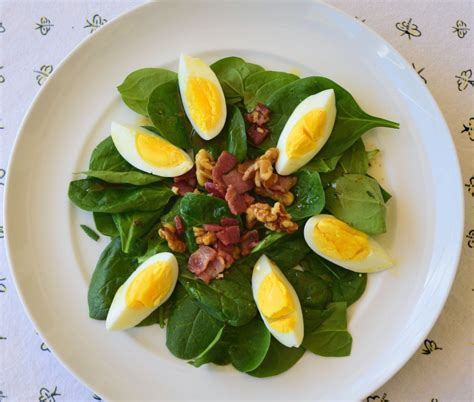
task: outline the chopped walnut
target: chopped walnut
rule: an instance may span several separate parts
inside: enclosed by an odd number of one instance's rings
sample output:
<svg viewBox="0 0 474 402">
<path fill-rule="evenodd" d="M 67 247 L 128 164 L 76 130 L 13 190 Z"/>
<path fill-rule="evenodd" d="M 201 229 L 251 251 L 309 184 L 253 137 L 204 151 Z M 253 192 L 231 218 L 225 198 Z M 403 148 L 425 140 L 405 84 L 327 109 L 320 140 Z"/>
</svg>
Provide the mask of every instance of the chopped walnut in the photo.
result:
<svg viewBox="0 0 474 402">
<path fill-rule="evenodd" d="M 164 224 L 162 228 L 159 229 L 159 236 L 167 241 L 169 247 L 172 251 L 179 252 L 186 252 L 186 244 L 179 239 L 176 229 L 172 224 Z"/>
<path fill-rule="evenodd" d="M 206 231 L 202 228 L 198 227 L 193 227 L 193 231 L 197 245 L 204 245 L 208 246 L 214 244 L 217 240 L 215 233 Z"/>
<path fill-rule="evenodd" d="M 213 157 L 204 149 L 200 149 L 198 153 L 197 153 L 195 157 L 196 167 L 196 174 L 199 185 L 204 186 L 206 181 L 212 180 L 212 170 L 215 164 Z"/>
<path fill-rule="evenodd" d="M 256 159 L 253 164 L 248 167 L 244 173 L 243 180 L 253 179 L 255 183 L 256 187 L 262 187 L 267 180 L 271 180 L 273 175 L 273 165 L 276 161 L 278 157 L 278 148 L 269 148 L 265 153 L 265 154 Z"/>
<path fill-rule="evenodd" d="M 268 204 L 260 203 L 253 204 L 246 210 L 246 220 L 247 226 L 250 230 L 257 222 L 263 223 L 265 227 L 271 230 L 279 232 L 285 232 L 292 233 L 298 230 L 298 225 L 291 220 L 292 219 L 281 202 L 276 202 L 273 207 Z"/>
</svg>

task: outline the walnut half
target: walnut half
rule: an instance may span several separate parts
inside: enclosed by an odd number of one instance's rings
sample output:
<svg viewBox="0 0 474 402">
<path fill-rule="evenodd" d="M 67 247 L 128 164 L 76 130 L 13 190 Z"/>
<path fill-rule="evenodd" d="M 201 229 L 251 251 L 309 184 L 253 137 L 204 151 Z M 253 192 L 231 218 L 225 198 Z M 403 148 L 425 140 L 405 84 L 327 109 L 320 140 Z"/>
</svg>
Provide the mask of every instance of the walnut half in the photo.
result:
<svg viewBox="0 0 474 402">
<path fill-rule="evenodd" d="M 207 181 L 212 180 L 212 170 L 215 164 L 213 157 L 204 149 L 200 149 L 198 153 L 197 153 L 195 157 L 196 167 L 196 175 L 199 185 L 203 186 Z"/>
<path fill-rule="evenodd" d="M 167 241 L 169 247 L 172 251 L 179 252 L 186 252 L 186 244 L 180 240 L 175 227 L 171 224 L 164 224 L 162 228 L 159 229 L 159 236 L 163 239 Z"/>
</svg>

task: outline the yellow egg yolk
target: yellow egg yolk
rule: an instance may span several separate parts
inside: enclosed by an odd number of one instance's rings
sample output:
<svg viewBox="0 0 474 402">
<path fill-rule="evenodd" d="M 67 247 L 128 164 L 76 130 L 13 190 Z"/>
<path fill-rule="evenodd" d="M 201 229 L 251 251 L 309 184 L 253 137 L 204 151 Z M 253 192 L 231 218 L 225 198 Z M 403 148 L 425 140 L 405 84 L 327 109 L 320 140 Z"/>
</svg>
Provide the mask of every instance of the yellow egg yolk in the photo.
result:
<svg viewBox="0 0 474 402">
<path fill-rule="evenodd" d="M 326 255 L 333 258 L 344 260 L 358 261 L 366 258 L 369 252 L 368 236 L 364 233 L 353 228 L 334 217 L 327 217 L 321 219 L 314 228 L 313 233 L 313 238 L 318 248 Z"/>
<path fill-rule="evenodd" d="M 136 138 L 136 148 L 140 156 L 143 160 L 151 165 L 158 167 L 174 167 L 179 165 L 186 160 L 181 149 L 180 149 L 161 138 L 157 136 L 143 133 L 137 133 Z"/>
<path fill-rule="evenodd" d="M 272 272 L 267 274 L 261 283 L 258 292 L 258 303 L 260 311 L 267 319 L 271 327 L 280 332 L 288 332 L 294 329 L 295 323 L 294 313 L 295 309 L 291 295 L 287 287 L 276 273 Z"/>
<path fill-rule="evenodd" d="M 152 308 L 157 306 L 161 303 L 172 287 L 172 281 L 173 277 L 171 267 L 168 263 L 162 261 L 158 261 L 141 271 L 132 281 L 128 287 L 126 294 L 125 301 L 127 306 L 132 309 Z"/>
<path fill-rule="evenodd" d="M 322 136 L 323 128 L 326 122 L 326 111 L 322 109 L 315 109 L 305 114 L 295 125 L 289 134 L 286 146 L 286 152 L 289 158 L 297 158 L 305 155 L 314 150 L 317 146 Z"/>
<path fill-rule="evenodd" d="M 192 77 L 188 79 L 186 89 L 186 98 L 188 102 L 189 111 L 193 121 L 199 128 L 205 132 L 207 132 L 214 128 L 222 115 L 222 108 L 220 94 L 217 86 L 206 78 Z"/>
</svg>

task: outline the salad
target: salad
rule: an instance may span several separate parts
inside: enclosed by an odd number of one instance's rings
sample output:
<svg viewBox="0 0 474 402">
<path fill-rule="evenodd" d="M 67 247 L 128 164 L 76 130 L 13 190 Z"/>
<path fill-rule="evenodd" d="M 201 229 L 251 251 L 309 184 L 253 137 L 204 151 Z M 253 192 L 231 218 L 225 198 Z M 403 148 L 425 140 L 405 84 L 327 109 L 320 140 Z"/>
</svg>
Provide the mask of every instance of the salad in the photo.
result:
<svg viewBox="0 0 474 402">
<path fill-rule="evenodd" d="M 177 72 L 159 68 L 145 68 L 130 73 L 118 89 L 124 103 L 141 117 L 142 125 L 112 122 L 109 136 L 93 150 L 84 178 L 71 181 L 67 195 L 75 206 L 93 213 L 96 230 L 111 240 L 103 251 L 91 279 L 88 293 L 89 317 L 106 321 L 107 330 L 124 330 L 131 327 L 157 324 L 166 329 L 166 345 L 171 353 L 197 367 L 205 364 L 232 365 L 238 370 L 259 378 L 276 375 L 292 367 L 306 351 L 322 356 L 342 357 L 351 354 L 352 340 L 347 324 L 347 308 L 364 294 L 368 274 L 392 267 L 392 260 L 372 236 L 386 232 L 386 204 L 391 196 L 367 171 L 379 150 L 367 151 L 360 136 L 373 127 L 399 128 L 398 123 L 369 115 L 361 109 L 348 91 L 326 77 L 305 77 L 269 70 L 236 57 L 227 57 L 209 65 L 197 58 L 181 55 Z M 85 232 L 96 241 L 99 237 L 95 230 L 81 224 Z"/>
</svg>

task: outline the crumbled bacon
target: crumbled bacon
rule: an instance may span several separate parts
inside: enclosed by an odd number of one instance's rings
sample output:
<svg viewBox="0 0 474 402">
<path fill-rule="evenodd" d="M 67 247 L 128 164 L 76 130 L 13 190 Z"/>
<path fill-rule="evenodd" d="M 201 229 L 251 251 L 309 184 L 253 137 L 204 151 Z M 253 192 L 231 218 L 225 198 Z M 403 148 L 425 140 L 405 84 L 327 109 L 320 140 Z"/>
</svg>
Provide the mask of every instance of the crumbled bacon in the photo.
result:
<svg viewBox="0 0 474 402">
<path fill-rule="evenodd" d="M 242 256 L 244 256 L 249 255 L 252 249 L 258 244 L 259 240 L 259 234 L 257 230 L 250 230 L 242 236 L 241 243 L 240 242 L 241 248 L 241 252 Z"/>
<path fill-rule="evenodd" d="M 253 111 L 245 115 L 246 120 L 250 123 L 253 123 L 258 125 L 261 126 L 268 122 L 270 119 L 270 109 L 263 104 L 259 102 Z"/>
<path fill-rule="evenodd" d="M 269 129 L 264 126 L 259 126 L 256 124 L 251 124 L 246 131 L 247 137 L 249 141 L 250 142 L 254 145 L 257 146 L 261 144 L 269 134 Z"/>
<path fill-rule="evenodd" d="M 224 199 L 225 197 L 225 188 L 223 193 L 222 186 L 219 186 L 214 183 L 210 181 L 207 181 L 204 186 L 208 193 L 216 197 Z"/>
<path fill-rule="evenodd" d="M 177 215 L 174 217 L 175 229 L 176 227 L 176 232 L 178 235 L 179 236 L 183 234 L 184 234 L 185 228 L 184 223 L 182 219 L 179 215 Z"/>
<path fill-rule="evenodd" d="M 204 271 L 198 275 L 197 274 L 198 278 L 202 280 L 207 284 L 212 280 L 219 277 L 225 269 L 226 267 L 225 259 L 221 256 L 217 255 L 216 258 L 211 261 L 208 265 L 205 271 Z"/>
<path fill-rule="evenodd" d="M 236 157 L 232 154 L 224 150 L 219 157 L 212 171 L 212 175 L 213 181 L 216 185 L 226 185 L 223 181 L 223 175 L 231 171 L 237 165 L 238 161 Z"/>
<path fill-rule="evenodd" d="M 175 195 L 183 196 L 187 193 L 192 192 L 194 192 L 195 188 L 195 187 L 189 185 L 185 182 L 177 182 L 173 184 L 171 189 Z"/>
<path fill-rule="evenodd" d="M 196 251 L 192 253 L 188 260 L 188 270 L 194 274 L 198 275 L 205 271 L 208 267 L 209 263 L 215 259 L 217 255 L 217 251 L 213 248 L 208 246 L 201 245 Z"/>
<path fill-rule="evenodd" d="M 217 232 L 216 237 L 226 246 L 236 244 L 240 242 L 240 230 L 239 226 L 227 226 L 222 228 L 222 230 Z"/>
<path fill-rule="evenodd" d="M 234 218 L 224 217 L 223 217 L 220 222 L 221 225 L 224 226 L 238 226 L 239 224 L 239 220 Z"/>
<path fill-rule="evenodd" d="M 240 195 L 251 190 L 254 188 L 254 184 L 252 180 L 243 180 L 243 174 L 238 171 L 237 169 L 233 169 L 222 177 L 225 184 L 228 188 L 231 184 Z"/>
<path fill-rule="evenodd" d="M 223 228 L 221 225 L 213 224 L 203 224 L 203 229 L 206 231 L 214 232 L 218 232 L 224 229 Z"/>
<path fill-rule="evenodd" d="M 247 210 L 248 206 L 252 203 L 248 203 L 249 197 L 253 199 L 254 198 L 245 193 L 241 195 L 232 185 L 227 188 L 225 199 L 229 206 L 230 211 L 234 214 L 238 214 L 243 213 Z"/>
<path fill-rule="evenodd" d="M 194 192 L 197 185 L 196 170 L 194 166 L 191 170 L 184 174 L 173 178 L 174 182 L 171 189 L 177 195 L 182 196 L 189 192 Z"/>
</svg>

